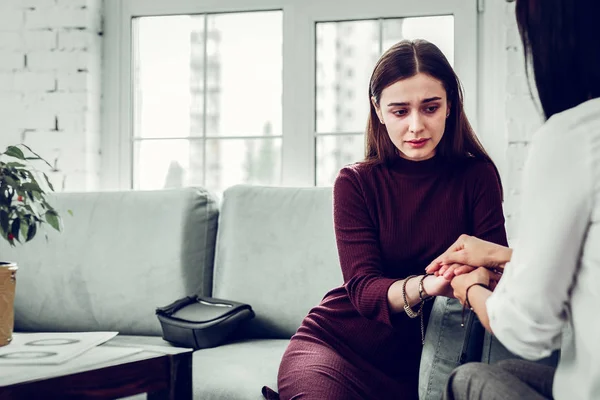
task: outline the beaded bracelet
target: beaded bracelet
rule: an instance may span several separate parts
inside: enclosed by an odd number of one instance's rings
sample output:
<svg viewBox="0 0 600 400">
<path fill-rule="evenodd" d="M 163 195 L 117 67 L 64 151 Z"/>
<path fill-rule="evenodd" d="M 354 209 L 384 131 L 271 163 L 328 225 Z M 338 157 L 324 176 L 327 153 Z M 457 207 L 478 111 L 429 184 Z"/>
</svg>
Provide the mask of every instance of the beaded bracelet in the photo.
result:
<svg viewBox="0 0 600 400">
<path fill-rule="evenodd" d="M 410 306 L 406 294 L 406 285 L 408 280 L 416 277 L 416 275 L 412 275 L 407 277 L 403 282 L 402 288 L 402 292 L 404 303 L 404 309 L 407 315 L 411 318 L 415 318 L 420 316 L 421 335 L 422 341 L 423 346 L 425 342 L 425 339 L 424 312 L 423 311 L 425 302 L 428 300 L 433 299 L 433 296 L 431 296 L 425 291 L 423 283 L 424 279 L 428 276 L 433 274 L 426 274 L 419 280 L 419 294 L 420 302 L 418 311 L 414 312 Z"/>
<path fill-rule="evenodd" d="M 420 306 L 418 311 L 414 312 L 410 306 L 406 295 L 406 285 L 408 281 L 409 280 L 416 277 L 416 275 L 411 275 L 404 279 L 402 287 L 402 293 L 404 304 L 404 309 L 407 315 L 411 318 L 415 318 L 421 314 L 423 302 L 421 302 L 421 306 Z"/>
<path fill-rule="evenodd" d="M 433 299 L 433 296 L 431 296 L 425 291 L 424 286 L 424 280 L 429 276 L 434 275 L 432 274 L 426 274 L 420 279 L 419 284 L 419 297 L 422 302 Z"/>
<path fill-rule="evenodd" d="M 480 286 L 488 290 L 490 290 L 489 286 L 485 284 L 481 283 L 474 283 L 467 287 L 467 288 L 465 292 L 465 301 L 463 304 L 461 319 L 461 327 L 464 327 L 464 322 L 465 324 L 464 318 L 465 310 L 468 306 L 469 311 L 472 311 L 473 309 L 468 299 L 468 291 L 474 286 Z"/>
</svg>

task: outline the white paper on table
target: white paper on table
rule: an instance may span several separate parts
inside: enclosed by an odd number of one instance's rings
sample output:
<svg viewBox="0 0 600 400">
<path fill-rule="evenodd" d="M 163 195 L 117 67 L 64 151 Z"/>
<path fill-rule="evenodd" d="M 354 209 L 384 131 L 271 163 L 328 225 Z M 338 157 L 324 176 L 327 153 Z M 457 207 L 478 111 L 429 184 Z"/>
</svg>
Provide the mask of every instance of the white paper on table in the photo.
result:
<svg viewBox="0 0 600 400">
<path fill-rule="evenodd" d="M 67 375 L 73 373 L 91 369 L 90 366 L 99 367 L 109 364 L 115 360 L 142 352 L 142 349 L 110 346 L 99 346 L 88 350 L 82 354 L 75 358 L 59 365 L 6 365 L 0 366 L 0 387 L 15 384 Z"/>
<path fill-rule="evenodd" d="M 13 333 L 13 339 L 11 343 L 0 348 L 0 367 L 7 365 L 13 366 L 18 365 L 59 365 L 80 355 L 88 350 L 97 346 L 107 341 L 116 336 L 119 332 L 52 332 L 48 333 Z"/>
</svg>

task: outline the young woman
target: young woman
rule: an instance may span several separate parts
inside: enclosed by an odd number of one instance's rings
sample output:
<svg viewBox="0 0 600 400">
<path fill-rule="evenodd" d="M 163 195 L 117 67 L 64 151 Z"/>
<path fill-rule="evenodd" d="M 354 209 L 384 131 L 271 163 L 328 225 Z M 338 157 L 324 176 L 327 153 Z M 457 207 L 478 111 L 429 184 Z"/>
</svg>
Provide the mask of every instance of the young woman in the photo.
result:
<svg viewBox="0 0 600 400">
<path fill-rule="evenodd" d="M 464 113 L 459 80 L 441 51 L 428 41 L 401 41 L 388 50 L 376 64 L 370 82 L 369 93 L 371 108 L 366 135 L 367 148 L 365 161 L 342 168 L 334 184 L 334 225 L 344 284 L 328 292 L 319 305 L 311 310 L 290 342 L 281 363 L 277 382 L 281 399 L 416 399 L 424 328 L 433 302 L 423 303 L 432 296 L 451 296 L 451 286 L 446 278 L 420 274 L 427 265 L 462 233 L 469 233 L 506 246 L 500 181 L 496 168 L 476 138 Z"/>
<path fill-rule="evenodd" d="M 597 0 L 516 0 L 516 16 L 527 60 L 531 61 L 540 101 L 547 121 L 534 136 L 524 171 L 518 242 L 513 250 L 470 236 L 463 236 L 427 269 L 432 272 L 443 266 L 437 273 L 450 279 L 461 269 L 456 264 L 505 267 L 503 277 L 493 293 L 488 288 L 489 271 L 483 268 L 454 277 L 452 284 L 456 297 L 468 307 L 472 307 L 484 325 L 511 351 L 527 359 L 536 360 L 559 348 L 562 354 L 556 370 L 524 360 L 505 362 L 495 365 L 469 364 L 458 368 L 450 377 L 446 395 L 447 399 L 574 399 L 583 400 L 600 399 L 600 321 L 597 317 L 600 300 L 600 118 L 600 47 L 595 40 L 600 4 Z"/>
</svg>

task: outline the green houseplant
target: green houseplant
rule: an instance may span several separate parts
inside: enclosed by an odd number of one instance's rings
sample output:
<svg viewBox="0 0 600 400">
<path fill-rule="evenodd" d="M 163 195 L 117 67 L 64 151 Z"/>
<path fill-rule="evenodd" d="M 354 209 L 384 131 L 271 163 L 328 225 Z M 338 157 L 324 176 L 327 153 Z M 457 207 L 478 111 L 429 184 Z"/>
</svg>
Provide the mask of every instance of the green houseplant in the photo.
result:
<svg viewBox="0 0 600 400">
<path fill-rule="evenodd" d="M 43 224 L 48 224 L 53 228 L 60 232 L 61 219 L 58 213 L 46 200 L 46 194 L 54 189 L 47 175 L 34 168 L 33 164 L 41 162 L 51 166 L 48 162 L 24 144 L 14 146 L 8 146 L 4 152 L 0 153 L 0 236 L 11 246 L 30 241 L 35 237 L 39 227 Z M 17 265 L 13 262 L 3 261 L 0 253 L 0 346 L 6 345 L 11 341 L 14 324 L 14 302 Z"/>
</svg>

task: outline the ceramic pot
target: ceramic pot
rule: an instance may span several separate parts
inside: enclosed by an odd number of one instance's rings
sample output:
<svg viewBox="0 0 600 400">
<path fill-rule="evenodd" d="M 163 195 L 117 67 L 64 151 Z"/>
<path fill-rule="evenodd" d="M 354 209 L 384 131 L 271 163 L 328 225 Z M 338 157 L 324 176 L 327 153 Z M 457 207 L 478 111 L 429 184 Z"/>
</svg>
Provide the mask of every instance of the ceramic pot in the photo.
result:
<svg viewBox="0 0 600 400">
<path fill-rule="evenodd" d="M 18 268 L 16 263 L 6 262 L 0 262 L 0 346 L 5 346 L 11 342 L 14 325 L 14 303 L 16 283 L 16 273 Z"/>
</svg>

